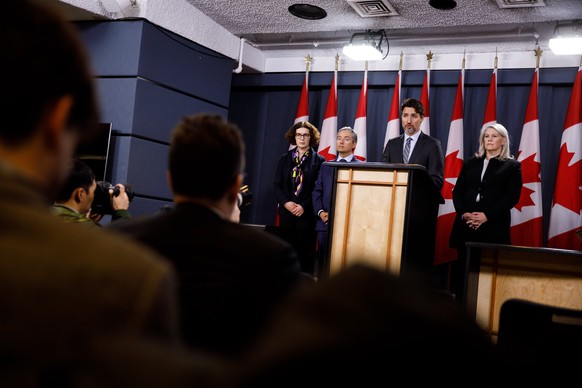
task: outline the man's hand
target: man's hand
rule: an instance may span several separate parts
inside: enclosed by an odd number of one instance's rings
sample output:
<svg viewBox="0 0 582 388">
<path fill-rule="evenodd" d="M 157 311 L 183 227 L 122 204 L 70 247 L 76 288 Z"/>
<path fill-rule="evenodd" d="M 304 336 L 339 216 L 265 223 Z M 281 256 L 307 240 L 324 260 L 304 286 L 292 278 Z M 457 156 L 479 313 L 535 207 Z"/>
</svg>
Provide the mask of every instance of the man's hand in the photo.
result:
<svg viewBox="0 0 582 388">
<path fill-rule="evenodd" d="M 130 201 L 123 184 L 118 184 L 114 185 L 119 189 L 119 194 L 116 196 L 114 196 L 114 190 L 109 188 L 109 192 L 112 208 L 114 210 L 128 210 Z"/>
</svg>

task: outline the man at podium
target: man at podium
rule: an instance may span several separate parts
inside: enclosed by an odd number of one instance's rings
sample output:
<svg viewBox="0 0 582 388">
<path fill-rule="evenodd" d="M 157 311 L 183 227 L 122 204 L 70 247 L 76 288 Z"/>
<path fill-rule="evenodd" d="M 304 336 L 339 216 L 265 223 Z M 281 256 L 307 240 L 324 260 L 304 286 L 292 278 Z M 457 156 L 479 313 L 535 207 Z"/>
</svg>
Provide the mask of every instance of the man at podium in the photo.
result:
<svg viewBox="0 0 582 388">
<path fill-rule="evenodd" d="M 324 162 L 319 172 L 312 195 L 312 200 L 314 212 L 317 217 L 316 229 L 317 235 L 317 250 L 316 254 L 318 274 L 322 274 L 327 266 L 325 262 L 327 256 L 329 211 L 331 210 L 331 195 L 333 183 L 333 169 Z M 337 157 L 333 162 L 338 162 L 361 163 L 353 154 L 357 144 L 357 135 L 351 127 L 341 127 L 337 134 L 336 141 Z"/>
<path fill-rule="evenodd" d="M 404 134 L 398 137 L 390 139 L 387 143 L 382 154 L 382 161 L 388 163 L 394 163 L 417 164 L 424 166 L 437 188 L 440 192 L 444 182 L 444 156 L 441 145 L 439 140 L 420 131 L 421 124 L 424 119 L 424 107 L 421 101 L 413 98 L 403 99 L 401 106 L 401 123 L 404 130 Z"/>
</svg>

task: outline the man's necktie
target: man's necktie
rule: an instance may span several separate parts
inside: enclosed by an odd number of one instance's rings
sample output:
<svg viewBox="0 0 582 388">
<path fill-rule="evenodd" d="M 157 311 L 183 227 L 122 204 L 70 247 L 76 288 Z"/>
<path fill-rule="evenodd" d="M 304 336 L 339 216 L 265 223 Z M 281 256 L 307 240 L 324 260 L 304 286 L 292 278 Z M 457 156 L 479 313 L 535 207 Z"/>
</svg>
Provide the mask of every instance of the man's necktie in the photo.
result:
<svg viewBox="0 0 582 388">
<path fill-rule="evenodd" d="M 403 160 L 405 164 L 407 164 L 409 160 L 410 150 L 412 138 L 410 137 L 408 137 L 406 141 L 403 153 Z"/>
</svg>

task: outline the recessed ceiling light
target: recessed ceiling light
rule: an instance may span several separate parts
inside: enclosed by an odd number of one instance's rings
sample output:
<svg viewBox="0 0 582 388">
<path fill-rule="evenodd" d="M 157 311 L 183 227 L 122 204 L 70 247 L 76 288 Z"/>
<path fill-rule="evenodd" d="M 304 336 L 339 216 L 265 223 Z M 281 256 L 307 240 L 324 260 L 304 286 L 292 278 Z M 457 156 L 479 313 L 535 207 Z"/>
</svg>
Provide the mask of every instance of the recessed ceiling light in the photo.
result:
<svg viewBox="0 0 582 388">
<path fill-rule="evenodd" d="M 300 4 L 295 4 L 291 5 L 288 9 L 291 14 L 300 18 L 304 19 L 313 20 L 317 20 L 325 18 L 327 14 L 325 10 L 319 7 L 308 4 L 298 3 Z"/>
<path fill-rule="evenodd" d="M 456 7 L 456 1 L 452 0 L 430 0 L 428 4 L 434 8 L 442 10 L 447 10 L 452 9 Z"/>
</svg>

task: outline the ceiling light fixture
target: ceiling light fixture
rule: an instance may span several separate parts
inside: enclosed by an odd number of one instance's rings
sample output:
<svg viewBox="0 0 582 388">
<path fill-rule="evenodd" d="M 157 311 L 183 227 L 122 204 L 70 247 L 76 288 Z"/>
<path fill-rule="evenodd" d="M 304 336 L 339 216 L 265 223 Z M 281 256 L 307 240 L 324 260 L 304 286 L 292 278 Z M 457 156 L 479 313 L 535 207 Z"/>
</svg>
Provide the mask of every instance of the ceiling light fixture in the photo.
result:
<svg viewBox="0 0 582 388">
<path fill-rule="evenodd" d="M 449 10 L 455 8 L 457 4 L 456 1 L 452 0 L 429 0 L 429 5 L 436 9 L 443 10 Z"/>
<path fill-rule="evenodd" d="M 351 38 L 349 43 L 343 47 L 343 53 L 352 60 L 368 61 L 375 60 L 382 60 L 387 57 L 389 50 L 389 43 L 386 35 L 385 30 L 378 30 L 376 31 L 368 30 L 363 33 L 354 33 Z M 382 48 L 384 41 L 386 46 L 386 52 L 384 55 Z"/>
<path fill-rule="evenodd" d="M 312 5 L 308 4 L 298 3 L 299 4 L 294 4 L 288 7 L 288 11 L 295 16 L 303 19 L 312 20 L 319 20 L 324 18 L 328 15 L 325 10 L 319 7 Z"/>
<path fill-rule="evenodd" d="M 579 21 L 574 23 L 560 26 L 557 23 L 552 37 L 549 41 L 549 47 L 555 55 L 577 55 L 582 54 L 582 23 Z"/>
</svg>

